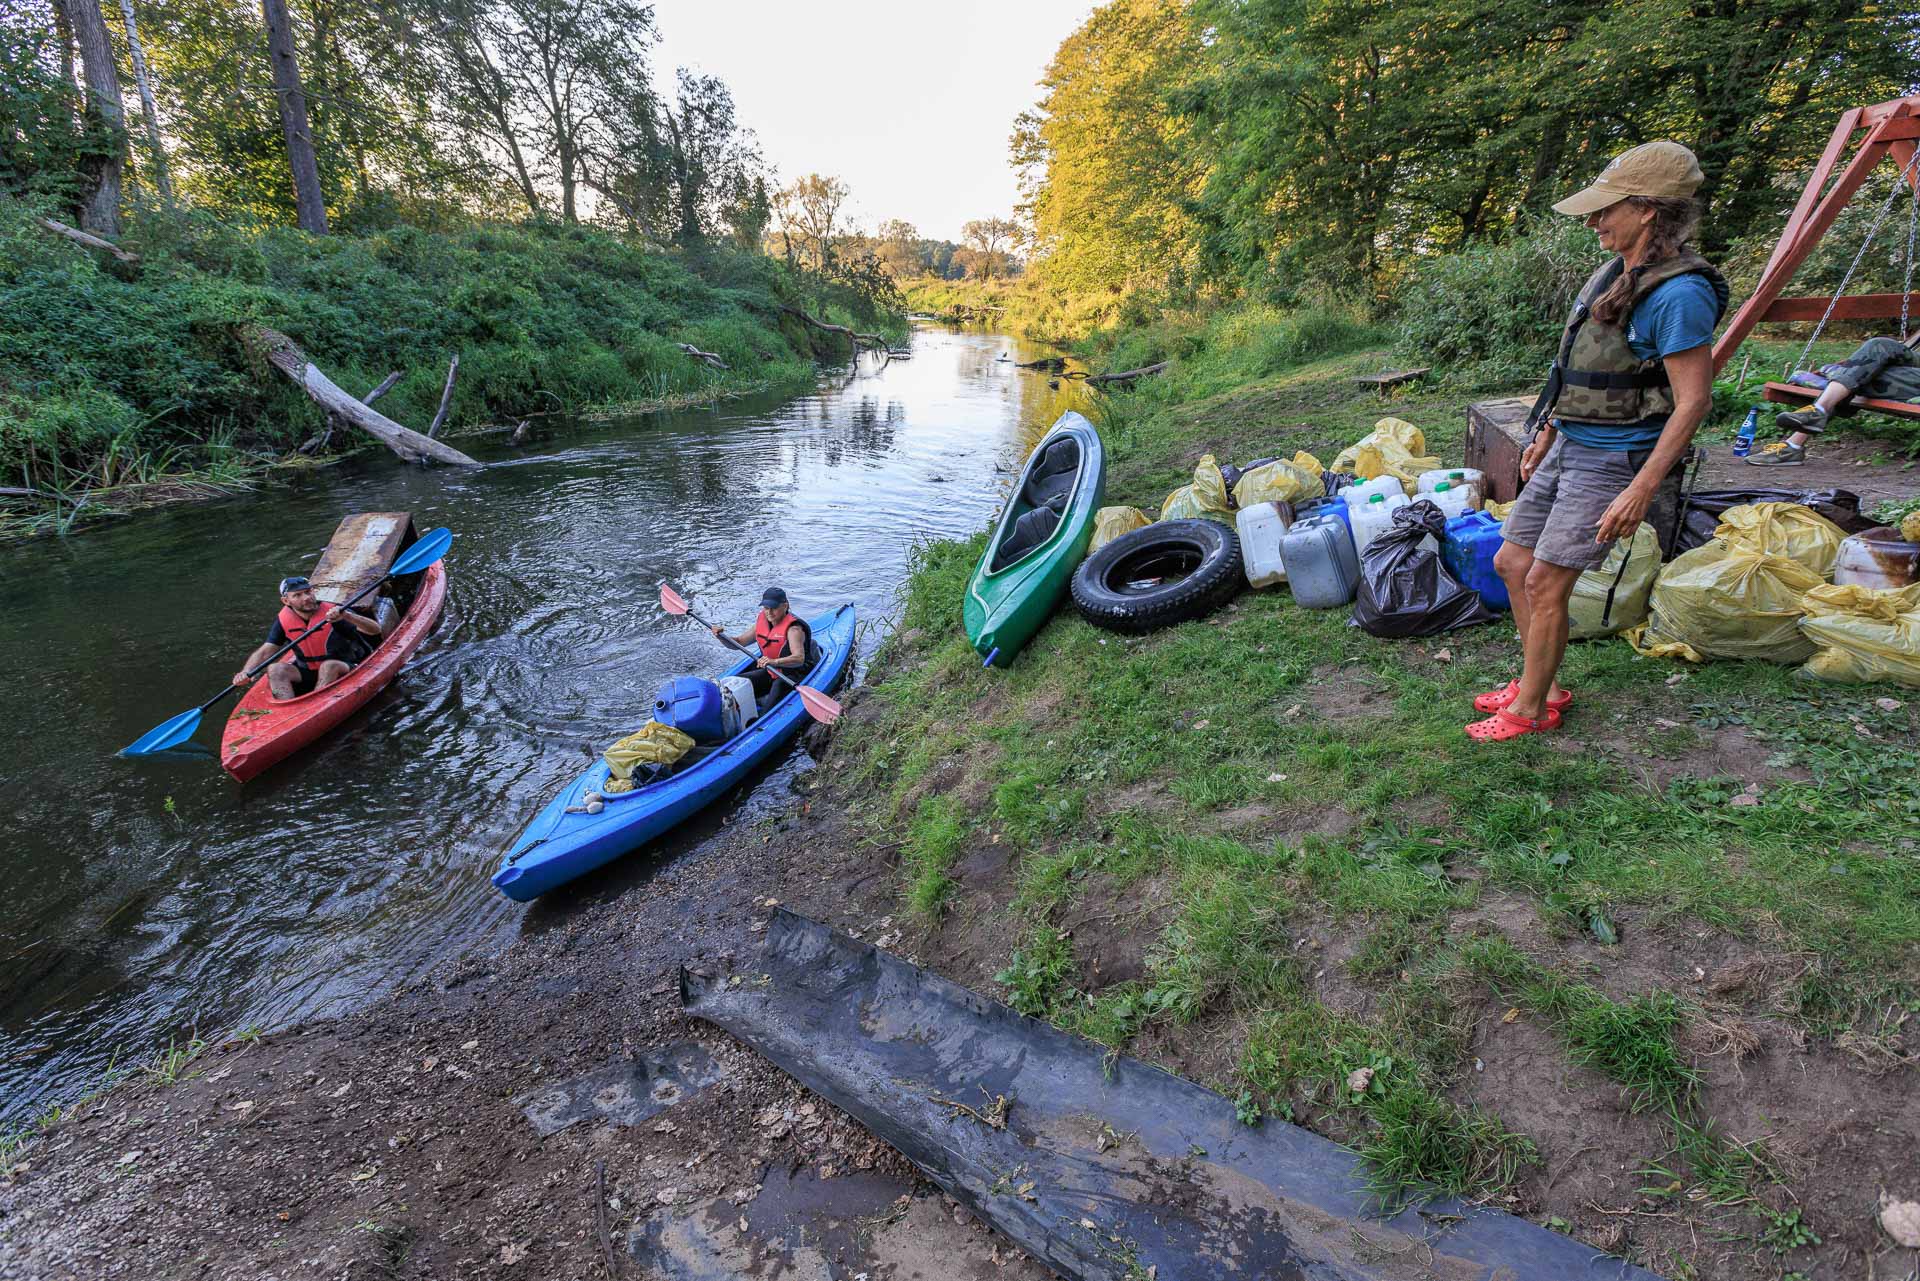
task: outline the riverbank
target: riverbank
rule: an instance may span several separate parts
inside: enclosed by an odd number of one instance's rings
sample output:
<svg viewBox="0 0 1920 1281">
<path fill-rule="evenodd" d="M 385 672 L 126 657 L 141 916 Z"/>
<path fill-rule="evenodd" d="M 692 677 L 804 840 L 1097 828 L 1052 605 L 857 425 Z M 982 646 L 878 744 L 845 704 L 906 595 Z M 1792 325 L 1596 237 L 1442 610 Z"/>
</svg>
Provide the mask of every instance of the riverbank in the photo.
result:
<svg viewBox="0 0 1920 1281">
<path fill-rule="evenodd" d="M 899 337 L 905 323 L 845 286 L 803 275 L 763 255 L 714 247 L 695 252 L 652 249 L 604 231 L 534 224 L 478 224 L 444 232 L 405 226 L 319 238 L 281 227 L 247 228 L 188 211 L 139 210 L 119 243 L 137 262 L 124 263 L 46 233 L 21 205 L 0 210 L 0 284 L 9 296 L 10 322 L 0 337 L 0 470 L 37 495 L 11 524 L 68 528 L 91 508 L 134 508 L 165 493 L 248 484 L 324 427 L 323 411 L 250 350 L 243 334 L 253 325 L 289 333 L 330 377 L 356 395 L 396 378 L 379 402 L 381 413 L 422 430 L 440 408 L 450 357 L 461 361 L 445 415 L 451 429 L 549 414 L 634 413 L 806 386 L 818 357 L 844 358 L 844 346 L 782 309 L 796 307 Z M 352 451 L 361 438 L 336 433 L 331 448 Z M 710 354 L 720 365 L 688 355 L 685 345 Z"/>
<path fill-rule="evenodd" d="M 860 905 L 908 920 L 901 946 L 969 986 L 1240 1098 L 1247 1113 L 1295 1121 L 1360 1148 L 1390 1190 L 1428 1181 L 1490 1199 L 1669 1275 L 1727 1278 L 1846 1268 L 1887 1249 L 1872 1216 L 1881 1189 L 1909 1198 L 1920 1125 L 1907 1103 L 1920 1079 L 1920 862 L 1912 833 L 1920 797 L 1913 690 L 1817 685 L 1767 663 L 1674 667 L 1641 658 L 1617 639 L 1574 646 L 1567 671 L 1581 702 L 1562 732 L 1489 751 L 1461 734 L 1473 692 L 1499 684 L 1515 663 L 1511 632 L 1493 625 L 1427 641 L 1381 642 L 1275 592 L 1250 593 L 1208 620 L 1134 639 L 1094 630 L 1064 610 L 1009 672 L 983 671 L 960 631 L 959 605 L 979 541 L 927 548 L 864 715 L 845 730 L 833 774 L 856 841 L 892 850 L 899 872 Z M 1385 365 L 1363 327 L 1334 316 L 1220 345 L 1218 328 L 1122 337 L 1101 364 L 1184 356 L 1171 374 L 1107 403 L 1108 501 L 1155 509 L 1205 452 L 1232 462 L 1308 449 L 1327 460 L 1389 413 L 1423 427 L 1431 453 L 1459 459 L 1468 395 L 1415 389 L 1385 400 L 1351 381 Z M 1840 480 L 1878 474 L 1877 492 L 1912 492 L 1910 464 L 1873 439 L 1829 444 Z M 1709 439 L 1724 449 L 1725 406 Z"/>
</svg>

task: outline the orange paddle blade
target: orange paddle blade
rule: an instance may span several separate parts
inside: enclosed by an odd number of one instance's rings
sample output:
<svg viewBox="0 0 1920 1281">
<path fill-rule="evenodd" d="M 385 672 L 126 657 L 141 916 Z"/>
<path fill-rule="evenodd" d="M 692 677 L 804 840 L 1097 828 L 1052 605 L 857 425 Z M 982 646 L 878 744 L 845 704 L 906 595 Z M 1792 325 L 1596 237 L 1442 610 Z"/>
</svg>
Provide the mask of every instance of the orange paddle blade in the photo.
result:
<svg viewBox="0 0 1920 1281">
<path fill-rule="evenodd" d="M 668 585 L 663 582 L 660 588 L 660 602 L 663 609 L 670 614 L 685 615 L 690 612 L 690 605 Z"/>
<path fill-rule="evenodd" d="M 816 720 L 824 724 L 832 725 L 841 715 L 843 710 L 839 703 L 827 695 L 811 686 L 797 686 L 797 691 L 807 712 Z"/>
</svg>

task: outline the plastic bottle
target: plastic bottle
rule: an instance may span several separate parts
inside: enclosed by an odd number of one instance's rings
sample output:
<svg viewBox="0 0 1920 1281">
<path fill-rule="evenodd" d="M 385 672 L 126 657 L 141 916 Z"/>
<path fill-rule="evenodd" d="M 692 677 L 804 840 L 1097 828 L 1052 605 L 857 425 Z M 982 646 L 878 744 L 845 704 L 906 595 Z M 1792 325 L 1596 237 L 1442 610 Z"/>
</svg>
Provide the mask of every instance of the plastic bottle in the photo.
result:
<svg viewBox="0 0 1920 1281">
<path fill-rule="evenodd" d="M 1409 505 L 1410 500 L 1402 493 L 1393 498 L 1376 492 L 1360 504 L 1355 504 L 1352 513 L 1352 528 L 1353 540 L 1357 551 L 1363 553 L 1374 538 L 1392 528 L 1392 512 L 1397 508 Z"/>
<path fill-rule="evenodd" d="M 1738 431 L 1732 449 L 1733 457 L 1744 458 L 1749 455 L 1755 438 L 1761 406 L 1755 404 L 1749 410 Z"/>
<path fill-rule="evenodd" d="M 1349 504 L 1357 507 L 1368 504 L 1375 495 L 1386 497 L 1399 496 L 1405 498 L 1404 487 L 1398 478 L 1384 474 L 1341 490 L 1339 496 Z"/>
<path fill-rule="evenodd" d="M 1456 489 L 1451 482 L 1443 480 L 1437 483 L 1432 491 L 1422 496 L 1440 508 L 1449 519 L 1463 515 L 1474 508 L 1471 491 L 1464 484 Z"/>
<path fill-rule="evenodd" d="M 1358 560 L 1346 526 L 1336 517 L 1329 515 L 1297 520 L 1281 537 L 1280 550 L 1296 602 L 1304 608 L 1337 608 L 1354 600 L 1359 582 Z"/>
<path fill-rule="evenodd" d="M 1420 474 L 1417 480 L 1415 497 L 1432 493 L 1438 484 L 1444 482 L 1457 490 L 1465 488 L 1473 495 L 1469 506 L 1476 510 L 1484 505 L 1486 488 L 1486 475 L 1482 469 L 1464 467 L 1429 470 Z"/>
<path fill-rule="evenodd" d="M 1280 552 L 1281 537 L 1293 522 L 1290 506 L 1280 502 L 1263 502 L 1239 510 L 1236 519 L 1245 576 L 1253 588 L 1264 588 L 1286 582 L 1286 575 Z"/>
</svg>

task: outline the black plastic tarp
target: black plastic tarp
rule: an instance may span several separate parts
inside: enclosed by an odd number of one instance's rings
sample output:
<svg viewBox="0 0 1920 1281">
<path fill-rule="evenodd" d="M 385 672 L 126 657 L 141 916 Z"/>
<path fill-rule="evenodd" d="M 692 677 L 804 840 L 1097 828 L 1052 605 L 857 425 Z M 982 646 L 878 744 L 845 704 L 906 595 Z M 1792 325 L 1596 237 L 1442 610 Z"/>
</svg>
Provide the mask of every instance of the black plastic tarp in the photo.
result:
<svg viewBox="0 0 1920 1281">
<path fill-rule="evenodd" d="M 1252 1128 L 1237 1122 L 1233 1103 L 1206 1089 L 1043 1024 L 822 925 L 782 910 L 770 921 L 763 952 L 730 975 L 706 980 L 682 971 L 682 1006 L 744 1041 L 814 1092 L 849 1113 L 1015 1244 L 1072 1281 L 1250 1278 L 1373 1281 L 1416 1277 L 1468 1281 L 1655 1281 L 1653 1274 L 1512 1216 L 1443 1199 L 1377 1219 L 1361 1163 L 1350 1151 L 1295 1126 L 1270 1120 Z"/>
</svg>

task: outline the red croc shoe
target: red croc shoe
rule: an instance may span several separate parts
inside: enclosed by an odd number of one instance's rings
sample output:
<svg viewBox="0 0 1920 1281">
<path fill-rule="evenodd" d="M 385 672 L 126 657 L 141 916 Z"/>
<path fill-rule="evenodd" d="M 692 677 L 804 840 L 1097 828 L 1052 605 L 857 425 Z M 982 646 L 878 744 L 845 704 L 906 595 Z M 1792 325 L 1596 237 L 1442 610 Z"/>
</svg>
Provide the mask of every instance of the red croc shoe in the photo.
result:
<svg viewBox="0 0 1920 1281">
<path fill-rule="evenodd" d="M 1512 680 L 1500 689 L 1480 694 L 1473 701 L 1473 709 L 1485 713 L 1492 713 L 1507 707 L 1518 694 L 1518 680 Z M 1564 713 L 1573 701 L 1572 691 L 1566 689 L 1558 699 L 1549 699 L 1547 706 L 1551 709 Z"/>
<path fill-rule="evenodd" d="M 1544 732 L 1560 728 L 1562 721 L 1559 709 L 1549 706 L 1544 718 L 1537 719 L 1518 716 L 1503 707 L 1486 720 L 1470 724 L 1464 728 L 1467 735 L 1481 742 L 1506 741 L 1527 734 Z"/>
</svg>

